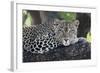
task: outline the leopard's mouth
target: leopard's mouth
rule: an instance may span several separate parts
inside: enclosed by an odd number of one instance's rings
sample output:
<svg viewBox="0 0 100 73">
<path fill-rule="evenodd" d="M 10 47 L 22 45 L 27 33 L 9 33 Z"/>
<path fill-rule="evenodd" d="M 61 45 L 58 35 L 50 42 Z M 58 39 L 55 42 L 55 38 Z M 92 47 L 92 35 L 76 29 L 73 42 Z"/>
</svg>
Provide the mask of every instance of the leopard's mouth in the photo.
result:
<svg viewBox="0 0 100 73">
<path fill-rule="evenodd" d="M 70 43 L 69 39 L 63 39 L 62 43 L 63 43 L 64 46 L 69 46 L 70 44 Z"/>
</svg>

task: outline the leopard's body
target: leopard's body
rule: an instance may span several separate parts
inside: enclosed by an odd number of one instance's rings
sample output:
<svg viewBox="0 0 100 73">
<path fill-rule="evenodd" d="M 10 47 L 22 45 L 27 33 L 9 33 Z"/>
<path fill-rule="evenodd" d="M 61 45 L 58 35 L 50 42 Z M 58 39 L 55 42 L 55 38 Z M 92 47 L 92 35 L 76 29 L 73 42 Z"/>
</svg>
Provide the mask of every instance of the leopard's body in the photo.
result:
<svg viewBox="0 0 100 73">
<path fill-rule="evenodd" d="M 26 50 L 31 52 L 32 53 L 40 53 L 42 54 L 49 51 L 50 50 L 55 48 L 59 46 L 59 44 L 66 46 L 70 46 L 68 45 L 73 44 L 77 42 L 78 41 L 77 34 L 77 30 L 79 23 L 79 22 L 78 20 L 73 21 L 75 22 L 69 23 L 64 22 L 66 21 L 61 20 L 54 20 L 52 24 L 38 24 L 35 28 L 34 26 L 28 27 L 23 28 L 23 48 Z"/>
<path fill-rule="evenodd" d="M 51 49 L 52 49 L 56 48 L 58 43 L 57 42 L 55 39 L 53 30 L 51 28 L 49 24 L 48 26 L 45 24 L 39 24 L 38 26 L 34 27 L 27 27 L 23 28 L 23 48 L 26 50 L 31 52 L 32 53 L 41 53 L 41 54 L 45 52 L 47 52 Z"/>
</svg>

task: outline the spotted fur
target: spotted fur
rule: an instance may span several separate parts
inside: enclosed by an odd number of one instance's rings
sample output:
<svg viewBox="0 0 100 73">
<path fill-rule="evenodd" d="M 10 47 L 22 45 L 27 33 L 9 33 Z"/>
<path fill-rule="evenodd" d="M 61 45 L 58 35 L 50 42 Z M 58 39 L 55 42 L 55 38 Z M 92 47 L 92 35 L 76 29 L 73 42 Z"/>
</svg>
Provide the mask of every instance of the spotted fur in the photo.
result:
<svg viewBox="0 0 100 73">
<path fill-rule="evenodd" d="M 27 27 L 23 28 L 23 48 L 26 50 L 31 52 L 32 53 L 39 53 L 44 54 L 42 53 L 47 52 L 51 49 L 53 49 L 57 47 L 57 43 L 55 39 L 53 30 L 51 29 L 50 25 L 48 26 L 45 24 L 40 24 L 36 27 Z"/>
</svg>

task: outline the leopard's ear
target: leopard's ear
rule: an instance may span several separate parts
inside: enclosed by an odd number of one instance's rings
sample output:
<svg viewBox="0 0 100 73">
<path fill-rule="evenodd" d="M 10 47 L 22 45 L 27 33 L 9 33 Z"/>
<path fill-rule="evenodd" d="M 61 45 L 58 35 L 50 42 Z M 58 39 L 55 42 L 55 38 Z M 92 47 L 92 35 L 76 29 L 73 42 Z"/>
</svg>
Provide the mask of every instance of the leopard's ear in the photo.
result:
<svg viewBox="0 0 100 73">
<path fill-rule="evenodd" d="M 54 22 L 58 23 L 56 22 L 59 22 L 59 19 L 56 18 L 55 17 Z"/>
<path fill-rule="evenodd" d="M 80 24 L 79 20 L 75 20 L 74 23 L 74 24 L 78 29 L 79 24 Z"/>
<path fill-rule="evenodd" d="M 66 20 L 60 20 L 60 23 L 63 24 L 61 25 L 66 24 Z"/>
</svg>

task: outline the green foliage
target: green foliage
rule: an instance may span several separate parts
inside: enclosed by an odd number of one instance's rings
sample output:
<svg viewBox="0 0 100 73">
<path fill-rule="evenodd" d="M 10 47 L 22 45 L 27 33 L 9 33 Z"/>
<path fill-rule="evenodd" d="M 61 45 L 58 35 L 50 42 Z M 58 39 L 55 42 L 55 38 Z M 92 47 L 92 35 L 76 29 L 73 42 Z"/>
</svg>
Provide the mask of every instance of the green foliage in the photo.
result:
<svg viewBox="0 0 100 73">
<path fill-rule="evenodd" d="M 25 21 L 25 25 L 26 27 L 30 27 L 32 24 L 32 18 L 29 12 L 27 15 L 27 17 Z"/>
<path fill-rule="evenodd" d="M 71 22 L 76 19 L 76 13 L 70 12 L 60 12 L 59 14 L 61 18 L 65 19 L 67 22 Z"/>
<path fill-rule="evenodd" d="M 88 32 L 86 38 L 87 41 L 91 43 L 91 34 L 92 33 Z"/>
<path fill-rule="evenodd" d="M 25 10 L 23 10 L 23 26 L 28 27 L 30 27 L 32 24 L 32 17 L 29 12 L 28 12 Z"/>
</svg>

